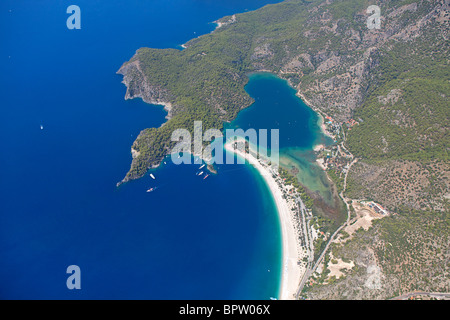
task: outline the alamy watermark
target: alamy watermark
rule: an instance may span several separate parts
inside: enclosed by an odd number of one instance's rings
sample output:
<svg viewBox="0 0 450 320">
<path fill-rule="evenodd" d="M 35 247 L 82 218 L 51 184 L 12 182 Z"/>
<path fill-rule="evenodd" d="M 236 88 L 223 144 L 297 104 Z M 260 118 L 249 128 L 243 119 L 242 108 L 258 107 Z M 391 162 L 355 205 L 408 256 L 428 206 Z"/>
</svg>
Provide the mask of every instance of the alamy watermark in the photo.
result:
<svg viewBox="0 0 450 320">
<path fill-rule="evenodd" d="M 368 17 L 366 22 L 367 24 L 368 29 L 381 29 L 381 10 L 379 6 L 375 5 L 371 5 L 367 8 L 366 13 L 368 14 L 372 14 L 372 15 Z"/>
<path fill-rule="evenodd" d="M 71 14 L 68 18 L 66 22 L 66 25 L 69 30 L 76 29 L 81 29 L 81 10 L 79 6 L 75 5 L 71 5 L 67 8 L 66 12 L 67 14 Z"/>
<path fill-rule="evenodd" d="M 186 129 L 177 129 L 172 132 L 171 141 L 177 143 L 172 150 L 171 159 L 174 164 L 192 164 L 192 155 L 196 156 L 194 159 L 194 164 L 201 164 L 203 159 L 209 164 L 235 164 L 235 152 L 239 155 L 236 162 L 238 164 L 244 164 L 246 159 L 241 156 L 253 155 L 256 158 L 269 162 L 274 166 L 279 166 L 279 129 L 270 129 L 270 147 L 268 143 L 268 129 L 260 129 L 258 130 L 250 128 L 245 131 L 242 129 L 225 129 L 225 137 L 219 129 L 208 129 L 203 134 L 203 126 L 202 121 L 194 121 L 194 135 L 193 139 L 190 131 Z M 231 151 L 224 156 L 224 145 Z M 206 148 L 203 142 L 207 143 Z"/>
<path fill-rule="evenodd" d="M 79 266 L 75 265 L 71 265 L 67 267 L 66 273 L 71 275 L 67 278 L 66 285 L 69 290 L 77 289 L 81 289 L 81 271 Z"/>
</svg>

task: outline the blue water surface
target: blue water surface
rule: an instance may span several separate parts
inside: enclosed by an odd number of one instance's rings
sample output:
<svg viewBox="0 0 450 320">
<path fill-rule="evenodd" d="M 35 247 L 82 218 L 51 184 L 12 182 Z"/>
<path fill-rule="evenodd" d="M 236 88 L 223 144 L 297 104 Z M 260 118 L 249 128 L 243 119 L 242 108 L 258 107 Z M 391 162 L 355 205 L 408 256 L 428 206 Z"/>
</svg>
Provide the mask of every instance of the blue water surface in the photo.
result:
<svg viewBox="0 0 450 320">
<path fill-rule="evenodd" d="M 287 81 L 282 79 L 271 73 L 254 73 L 249 75 L 249 81 L 245 88 L 246 92 L 256 101 L 249 107 L 241 111 L 236 119 L 226 126 L 231 129 L 240 128 L 244 130 L 253 129 L 257 130 L 262 129 L 268 130 L 268 146 L 270 149 L 270 131 L 273 129 L 279 129 L 279 147 L 282 151 L 289 148 L 304 149 L 312 149 L 314 144 L 323 139 L 323 134 L 318 125 L 318 115 L 301 100 L 296 94 L 296 90 L 290 86 Z"/>
<path fill-rule="evenodd" d="M 155 171 L 156 180 L 146 177 L 116 188 L 116 183 L 124 177 L 131 163 L 130 147 L 140 130 L 161 125 L 166 114 L 161 106 L 151 106 L 139 100 L 124 101 L 125 88 L 116 72 L 140 47 L 175 48 L 192 38 L 212 31 L 216 26 L 210 22 L 223 16 L 254 9 L 279 1 L 251 0 L 110 0 L 106 1 L 92 0 L 2 0 L 0 7 L 0 298 L 9 299 L 267 299 L 278 294 L 281 269 L 281 238 L 275 207 L 266 186 L 250 166 L 219 166 L 219 173 L 204 180 L 195 175 L 199 166 L 165 164 Z M 81 8 L 81 30 L 67 30 L 67 7 L 73 3 Z M 81 290 L 68 290 L 66 269 L 70 264 L 81 267 Z M 154 193 L 144 192 L 151 186 L 159 187 Z"/>
</svg>

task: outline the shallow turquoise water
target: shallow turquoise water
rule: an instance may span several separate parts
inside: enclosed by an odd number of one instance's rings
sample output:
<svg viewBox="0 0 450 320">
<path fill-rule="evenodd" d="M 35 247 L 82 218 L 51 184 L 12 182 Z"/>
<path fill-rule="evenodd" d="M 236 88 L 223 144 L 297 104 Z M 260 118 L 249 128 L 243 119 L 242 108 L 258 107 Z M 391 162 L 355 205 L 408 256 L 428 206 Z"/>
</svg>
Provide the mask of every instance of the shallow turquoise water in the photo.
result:
<svg viewBox="0 0 450 320">
<path fill-rule="evenodd" d="M 333 143 L 331 139 L 323 134 L 318 124 L 319 116 L 296 95 L 296 90 L 289 86 L 288 82 L 270 73 L 254 73 L 249 76 L 249 81 L 245 88 L 247 92 L 255 101 L 251 106 L 241 111 L 236 119 L 226 126 L 229 128 L 241 128 L 245 130 L 252 128 L 257 130 L 262 129 L 279 129 L 280 164 L 287 168 L 295 167 L 300 171 L 297 175 L 300 182 L 313 192 L 318 192 L 329 205 L 333 204 L 333 196 L 330 190 L 331 184 L 321 168 L 315 164 L 315 156 L 312 150 L 314 145 L 321 144 L 327 145 Z"/>
</svg>

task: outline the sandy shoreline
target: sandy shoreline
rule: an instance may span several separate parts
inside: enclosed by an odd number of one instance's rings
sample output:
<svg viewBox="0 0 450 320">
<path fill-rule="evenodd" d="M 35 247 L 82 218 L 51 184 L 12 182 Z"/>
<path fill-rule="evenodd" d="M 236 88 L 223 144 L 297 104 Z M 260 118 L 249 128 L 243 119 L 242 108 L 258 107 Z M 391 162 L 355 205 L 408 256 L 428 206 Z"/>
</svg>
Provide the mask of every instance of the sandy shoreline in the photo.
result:
<svg viewBox="0 0 450 320">
<path fill-rule="evenodd" d="M 298 236 L 294 227 L 294 222 L 291 217 L 291 213 L 287 203 L 283 198 L 283 194 L 268 168 L 264 166 L 253 156 L 248 154 L 244 154 L 242 151 L 233 149 L 231 143 L 226 143 L 225 148 L 227 151 L 236 153 L 239 156 L 245 159 L 256 168 L 269 187 L 276 204 L 282 233 L 283 258 L 282 259 L 282 276 L 279 297 L 282 300 L 294 299 L 295 297 L 302 274 L 302 270 L 297 263 L 299 259 L 298 245 Z"/>
<path fill-rule="evenodd" d="M 315 111 L 318 115 L 320 119 L 319 120 L 319 124 L 323 134 L 333 139 L 334 141 L 335 137 L 329 132 L 328 131 L 326 127 L 325 120 L 322 114 L 319 112 L 315 110 Z"/>
<path fill-rule="evenodd" d="M 328 132 L 326 128 L 325 121 L 324 117 L 317 107 L 313 106 L 312 104 L 298 89 L 294 88 L 297 92 L 296 95 L 310 108 L 319 116 L 319 123 L 318 123 L 321 129 L 323 134 L 333 139 L 333 141 L 335 137 L 329 132 Z"/>
</svg>

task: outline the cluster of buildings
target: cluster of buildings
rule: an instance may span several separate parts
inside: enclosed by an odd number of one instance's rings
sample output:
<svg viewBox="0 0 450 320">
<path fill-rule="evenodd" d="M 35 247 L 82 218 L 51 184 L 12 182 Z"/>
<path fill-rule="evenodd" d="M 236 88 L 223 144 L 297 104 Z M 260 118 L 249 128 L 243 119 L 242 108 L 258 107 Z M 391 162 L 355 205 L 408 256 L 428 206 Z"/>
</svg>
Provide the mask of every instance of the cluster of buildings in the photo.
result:
<svg viewBox="0 0 450 320">
<path fill-rule="evenodd" d="M 350 164 L 353 159 L 353 155 L 351 154 L 340 145 L 336 145 L 331 146 L 327 147 L 322 147 L 316 150 L 318 162 L 324 170 L 335 170 L 336 174 L 345 174 L 348 170 Z M 334 136 L 336 141 L 340 135 L 341 125 L 330 117 L 326 115 L 325 120 L 325 130 L 333 136 Z M 357 120 L 351 119 L 344 123 L 349 130 L 354 126 L 358 124 Z"/>
<path fill-rule="evenodd" d="M 325 116 L 325 122 L 324 122 L 326 130 L 332 135 L 335 137 L 338 137 L 340 133 L 341 127 L 341 125 L 332 118 L 329 116 Z M 354 127 L 354 126 L 359 124 L 359 122 L 354 119 L 351 119 L 341 124 L 343 125 L 345 124 L 349 131 L 350 130 Z"/>
<path fill-rule="evenodd" d="M 353 158 L 353 156 L 344 151 L 339 145 L 334 145 L 326 148 L 322 147 L 315 152 L 318 152 L 317 157 L 319 163 L 324 170 L 335 170 L 338 174 L 342 173 L 346 173 Z"/>
<path fill-rule="evenodd" d="M 356 124 L 360 124 L 356 121 L 357 120 L 351 119 L 345 122 L 348 128 L 348 130 L 351 130 L 353 126 L 358 125 Z"/>
<path fill-rule="evenodd" d="M 341 128 L 340 124 L 335 121 L 335 120 L 328 116 L 325 117 L 325 122 L 324 122 L 326 130 L 328 133 L 335 137 L 339 136 Z"/>
</svg>

